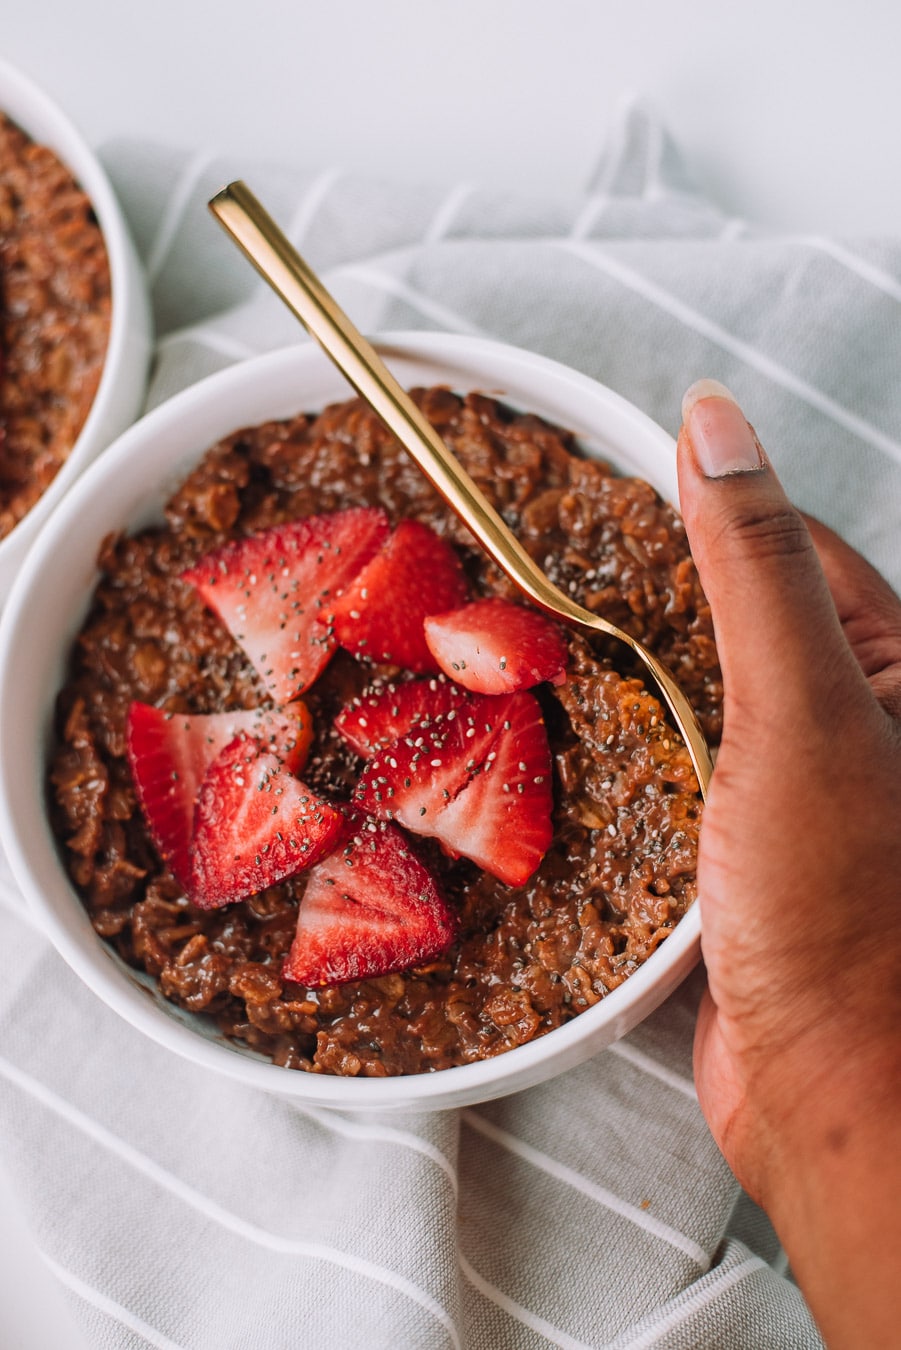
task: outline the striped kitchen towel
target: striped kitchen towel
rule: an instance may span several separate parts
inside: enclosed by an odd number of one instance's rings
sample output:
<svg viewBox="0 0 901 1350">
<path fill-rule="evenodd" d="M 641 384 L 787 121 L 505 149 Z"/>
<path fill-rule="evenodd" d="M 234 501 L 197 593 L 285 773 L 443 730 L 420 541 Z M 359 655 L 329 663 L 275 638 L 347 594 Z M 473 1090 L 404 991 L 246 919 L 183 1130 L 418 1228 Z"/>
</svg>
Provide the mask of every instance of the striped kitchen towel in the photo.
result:
<svg viewBox="0 0 901 1350">
<path fill-rule="evenodd" d="M 701 1119 L 691 1079 L 691 1045 L 700 974 L 627 1039 L 552 1083 L 466 1111 L 379 1118 L 307 1109 L 239 1087 L 171 1056 L 103 1008 L 24 919 L 14 885 L 0 875 L 0 919 L 6 974 L 0 994 L 0 1132 L 5 1162 L 43 1254 L 65 1288 L 90 1346 L 262 1350 L 594 1347 L 734 1350 L 821 1345 L 767 1220 L 740 1192 Z M 701 374 L 733 387 L 799 504 L 834 525 L 901 587 L 901 241 L 774 237 L 724 215 L 695 191 L 659 121 L 638 105 L 624 117 L 587 193 L 568 201 L 502 192 L 488 185 L 389 183 L 340 172 L 212 160 L 150 145 L 111 145 L 105 155 L 147 266 L 159 338 L 150 405 L 230 362 L 298 339 L 298 328 L 208 217 L 205 201 L 232 177 L 247 179 L 364 330 L 434 328 L 489 335 L 555 357 L 611 385 L 675 433 L 682 390 Z"/>
</svg>

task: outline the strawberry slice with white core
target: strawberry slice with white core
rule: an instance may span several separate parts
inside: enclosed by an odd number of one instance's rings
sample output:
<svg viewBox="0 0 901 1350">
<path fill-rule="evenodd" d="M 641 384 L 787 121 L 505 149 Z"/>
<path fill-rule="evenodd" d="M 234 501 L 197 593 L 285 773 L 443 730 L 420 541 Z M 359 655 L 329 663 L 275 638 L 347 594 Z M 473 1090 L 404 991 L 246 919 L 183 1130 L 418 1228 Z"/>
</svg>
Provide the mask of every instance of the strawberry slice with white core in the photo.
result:
<svg viewBox="0 0 901 1350">
<path fill-rule="evenodd" d="M 477 601 L 451 612 L 428 616 L 424 622 L 425 641 L 440 668 L 452 679 L 472 691 L 484 694 L 501 694 L 528 688 L 547 680 L 558 685 L 564 681 L 568 650 L 564 634 L 558 625 L 536 610 L 496 597 Z"/>
<path fill-rule="evenodd" d="M 194 819 L 190 897 L 201 909 L 217 908 L 260 892 L 313 865 L 336 846 L 348 829 L 345 816 L 299 781 L 266 745 L 239 737 L 226 746 L 209 768 L 200 789 Z"/>
<path fill-rule="evenodd" d="M 352 584 L 348 585 L 332 610 L 333 633 L 339 644 L 360 659 L 396 665 L 414 673 L 432 672 L 439 669 L 424 640 L 423 623 L 425 616 L 461 606 L 468 597 L 468 588 L 462 566 L 453 548 L 426 525 L 414 520 L 401 521 L 382 550 L 366 565 Z"/>
<path fill-rule="evenodd" d="M 344 708 L 335 720 L 334 726 L 346 743 L 363 758 L 367 758 L 399 738 L 431 730 L 439 730 L 444 722 L 455 717 L 459 708 L 469 700 L 468 693 L 440 674 L 434 677 L 398 683 L 391 682 L 365 692 Z"/>
<path fill-rule="evenodd" d="M 397 821 L 414 832 L 436 837 L 450 854 L 470 858 L 485 870 L 511 886 L 523 885 L 538 865 L 552 840 L 551 756 L 540 706 L 532 694 L 523 691 L 500 697 L 474 696 L 452 721 L 422 734 L 404 737 L 376 753 L 366 766 L 355 793 L 355 803 L 381 818 Z"/>
<path fill-rule="evenodd" d="M 294 772 L 301 771 L 313 737 L 311 718 L 305 705 L 298 700 L 286 709 L 237 711 L 207 715 L 172 713 L 136 701 L 130 705 L 126 726 L 127 752 L 136 794 L 153 841 L 174 876 L 187 888 L 191 877 L 190 849 L 196 799 L 207 769 L 225 747 L 238 737 L 258 739 Z"/>
<path fill-rule="evenodd" d="M 389 535 L 388 517 L 378 508 L 355 508 L 340 512 L 304 518 L 227 544 L 209 554 L 181 576 L 194 587 L 207 605 L 216 613 L 253 664 L 274 700 L 285 703 L 311 685 L 328 661 L 337 644 L 329 626 L 332 602 L 379 550 Z"/>
<path fill-rule="evenodd" d="M 391 825 L 354 812 L 354 833 L 348 842 L 311 870 L 299 908 L 297 932 L 282 971 L 284 979 L 314 987 L 375 977 L 423 963 L 441 954 L 453 941 L 458 927 L 431 873 L 415 855 L 402 831 Z"/>
</svg>

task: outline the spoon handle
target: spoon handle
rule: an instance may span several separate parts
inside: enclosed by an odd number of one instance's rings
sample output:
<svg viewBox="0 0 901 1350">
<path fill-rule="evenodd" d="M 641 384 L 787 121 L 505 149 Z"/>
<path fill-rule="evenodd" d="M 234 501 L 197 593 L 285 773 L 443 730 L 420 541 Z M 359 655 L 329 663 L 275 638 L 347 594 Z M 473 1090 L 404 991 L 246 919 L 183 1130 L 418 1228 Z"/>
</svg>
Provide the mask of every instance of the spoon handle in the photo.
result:
<svg viewBox="0 0 901 1350">
<path fill-rule="evenodd" d="M 491 505 L 369 343 L 356 328 L 247 186 L 238 180 L 221 189 L 208 206 L 262 276 L 310 332 L 354 388 L 385 422 L 452 510 L 465 523 L 484 550 L 537 607 L 576 626 L 599 631 L 625 642 L 649 669 L 667 701 L 690 752 L 704 796 L 712 767 L 708 749 L 692 708 L 669 672 L 641 643 L 600 616 L 588 612 L 552 584 Z"/>
<path fill-rule="evenodd" d="M 544 610 L 581 620 L 582 609 L 550 583 L 394 376 L 294 248 L 246 185 L 235 181 L 211 200 L 210 209 L 227 229 L 259 272 L 302 322 L 357 391 L 379 415 L 412 456 L 418 466 L 490 556 Z M 601 619 L 603 630 L 616 637 L 617 630 Z"/>
</svg>

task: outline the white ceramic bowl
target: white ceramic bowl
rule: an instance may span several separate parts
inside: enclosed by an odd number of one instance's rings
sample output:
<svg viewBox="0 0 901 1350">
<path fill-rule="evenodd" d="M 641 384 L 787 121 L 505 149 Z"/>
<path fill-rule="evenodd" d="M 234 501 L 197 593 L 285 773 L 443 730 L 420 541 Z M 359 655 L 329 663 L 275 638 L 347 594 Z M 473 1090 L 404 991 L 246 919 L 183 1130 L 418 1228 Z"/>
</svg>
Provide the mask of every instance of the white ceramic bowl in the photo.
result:
<svg viewBox="0 0 901 1350">
<path fill-rule="evenodd" d="M 87 418 L 63 466 L 37 502 L 8 535 L 0 541 L 0 604 L 8 591 L 27 550 L 54 507 L 85 467 L 133 421 L 142 406 L 150 349 L 150 317 L 142 273 L 121 210 L 99 161 L 64 114 L 38 87 L 14 68 L 0 61 L 0 109 L 36 142 L 49 147 L 65 165 L 90 199 L 102 232 L 110 264 L 112 297 L 110 334 L 99 387 Z"/>
<path fill-rule="evenodd" d="M 625 984 L 561 1028 L 489 1060 L 432 1073 L 384 1079 L 350 1079 L 288 1071 L 228 1042 L 205 1020 L 180 1011 L 161 997 L 152 981 L 127 968 L 95 934 L 62 865 L 45 810 L 45 763 L 55 694 L 63 682 L 67 651 L 84 615 L 96 575 L 95 558 L 102 538 L 113 529 L 136 529 L 160 519 L 163 502 L 209 446 L 238 427 L 321 407 L 349 396 L 346 384 L 318 349 L 309 345 L 271 353 L 214 375 L 162 405 L 130 429 L 75 485 L 41 532 L 11 594 L 0 627 L 0 806 L 2 841 L 16 877 L 36 915 L 67 962 L 105 1002 L 152 1038 L 194 1061 L 239 1080 L 311 1104 L 348 1109 L 452 1108 L 521 1090 L 577 1064 L 630 1030 L 671 992 L 696 962 L 700 949 L 697 905 L 688 912 L 672 935 Z M 598 383 L 546 359 L 486 341 L 436 334 L 386 336 L 375 343 L 405 386 L 444 383 L 460 391 L 483 390 L 574 430 L 587 452 L 600 454 L 627 472 L 642 475 L 672 501 L 677 495 L 672 439 L 633 406 Z"/>
</svg>

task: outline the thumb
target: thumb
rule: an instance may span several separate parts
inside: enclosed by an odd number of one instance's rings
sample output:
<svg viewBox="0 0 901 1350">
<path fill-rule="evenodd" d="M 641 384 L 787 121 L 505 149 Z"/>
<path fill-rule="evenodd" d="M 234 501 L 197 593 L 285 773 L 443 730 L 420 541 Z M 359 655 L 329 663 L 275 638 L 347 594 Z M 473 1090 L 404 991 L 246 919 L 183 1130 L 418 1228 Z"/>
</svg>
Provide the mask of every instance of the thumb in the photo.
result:
<svg viewBox="0 0 901 1350">
<path fill-rule="evenodd" d="M 845 639 L 807 524 L 788 499 L 753 430 L 729 390 L 713 380 L 701 380 L 688 390 L 683 401 L 683 425 L 677 446 L 681 507 L 701 582 L 710 603 L 727 698 L 727 712 L 740 708 L 759 726 L 767 725 L 777 735 L 790 729 L 795 734 L 813 719 L 821 724 L 825 710 L 845 706 L 848 692 L 864 683 Z"/>
</svg>

